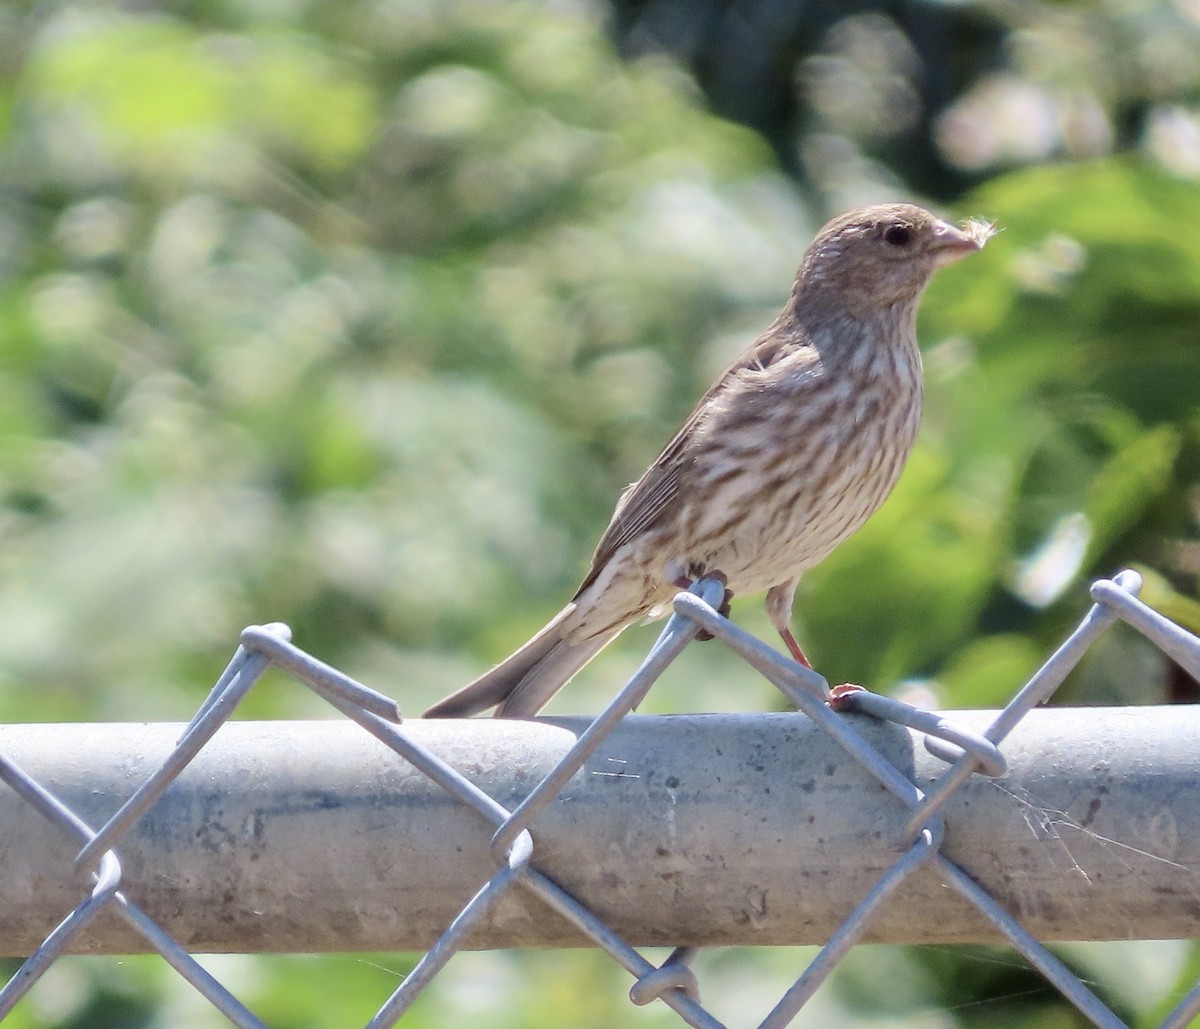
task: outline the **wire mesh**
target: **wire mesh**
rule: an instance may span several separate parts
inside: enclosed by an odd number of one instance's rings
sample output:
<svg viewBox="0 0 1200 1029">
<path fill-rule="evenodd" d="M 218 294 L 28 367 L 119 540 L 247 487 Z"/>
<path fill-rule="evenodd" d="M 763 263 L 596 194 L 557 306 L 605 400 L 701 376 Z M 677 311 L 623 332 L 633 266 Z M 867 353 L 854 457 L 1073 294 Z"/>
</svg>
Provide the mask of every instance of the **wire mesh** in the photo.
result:
<svg viewBox="0 0 1200 1029">
<path fill-rule="evenodd" d="M 1117 1029 L 1125 1023 L 963 868 L 942 853 L 945 805 L 972 775 L 1003 776 L 1006 766 L 1000 746 L 1029 711 L 1049 698 L 1097 639 L 1118 620 L 1127 623 L 1200 681 L 1200 640 L 1140 601 L 1138 574 L 1129 571 L 1092 585 L 1093 605 L 1077 627 L 981 734 L 946 718 L 858 688 L 830 691 L 825 679 L 735 625 L 716 611 L 724 592 L 722 583 L 704 579 L 674 599 L 674 613 L 636 673 L 548 773 L 510 810 L 407 734 L 395 702 L 295 647 L 285 625 L 252 626 L 244 631 L 234 656 L 165 760 L 106 822 L 95 829 L 2 753 L 0 778 L 40 815 L 81 846 L 75 862 L 81 897 L 0 990 L 1 1021 L 102 910 L 113 910 L 236 1027 L 258 1027 L 264 1024 L 198 963 L 174 938 L 128 898 L 122 887 L 121 841 L 155 804 L 225 722 L 268 667 L 274 666 L 316 693 L 479 816 L 493 829 L 490 852 L 496 868 L 367 1024 L 370 1029 L 394 1026 L 506 892 L 523 889 L 565 918 L 632 975 L 631 1003 L 663 1002 L 690 1026 L 718 1029 L 723 1025 L 702 1003 L 693 964 L 697 948 L 679 946 L 657 967 L 578 899 L 538 870 L 533 828 L 540 815 L 624 717 L 636 708 L 661 674 L 701 631 L 720 640 L 773 684 L 908 811 L 906 849 L 876 881 L 765 1018 L 760 1029 L 777 1029 L 790 1024 L 896 891 L 916 869 L 928 866 L 972 905 L 1088 1020 L 1105 1029 Z M 839 715 L 851 709 L 922 732 L 926 748 L 948 767 L 923 791 Z M 1200 1013 L 1200 983 L 1162 1021 L 1160 1029 L 1181 1029 Z"/>
</svg>

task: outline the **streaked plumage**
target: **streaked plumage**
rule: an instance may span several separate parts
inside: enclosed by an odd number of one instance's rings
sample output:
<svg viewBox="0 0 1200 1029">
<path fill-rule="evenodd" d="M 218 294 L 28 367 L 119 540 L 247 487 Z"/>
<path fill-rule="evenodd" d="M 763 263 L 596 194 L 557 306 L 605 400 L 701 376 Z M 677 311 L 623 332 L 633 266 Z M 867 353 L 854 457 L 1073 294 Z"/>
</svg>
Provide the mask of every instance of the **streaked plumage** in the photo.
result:
<svg viewBox="0 0 1200 1029">
<path fill-rule="evenodd" d="M 981 248 L 992 230 L 976 222 L 959 230 L 914 205 L 891 204 L 854 211 L 828 223 L 805 254 L 787 304 L 772 325 L 717 378 L 675 436 L 645 474 L 622 495 L 585 578 L 573 599 L 541 632 L 500 665 L 428 710 L 426 717 L 459 717 L 497 706 L 498 716 L 534 715 L 595 654 L 633 621 L 657 614 L 684 583 L 719 571 L 734 595 L 767 590 L 767 613 L 797 659 L 806 661 L 788 628 L 797 579 L 850 535 L 881 505 L 897 481 L 918 429 L 923 381 L 915 325 L 919 297 L 937 268 Z"/>
</svg>

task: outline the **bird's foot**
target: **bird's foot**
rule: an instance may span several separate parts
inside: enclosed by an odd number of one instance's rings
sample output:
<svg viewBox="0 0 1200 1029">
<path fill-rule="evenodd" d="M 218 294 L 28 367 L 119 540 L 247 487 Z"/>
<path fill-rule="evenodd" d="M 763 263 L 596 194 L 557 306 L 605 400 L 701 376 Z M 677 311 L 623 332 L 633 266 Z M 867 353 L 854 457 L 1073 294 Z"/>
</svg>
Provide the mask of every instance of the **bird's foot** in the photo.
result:
<svg viewBox="0 0 1200 1029">
<path fill-rule="evenodd" d="M 673 581 L 673 585 L 685 590 L 689 589 L 701 578 L 713 579 L 725 585 L 728 581 L 726 576 L 721 571 L 712 571 L 693 579 L 681 576 Z M 726 587 L 722 600 L 717 609 L 717 613 L 723 617 L 728 618 L 731 613 L 731 603 L 734 593 Z M 710 632 L 702 629 L 697 634 L 695 638 L 700 641 L 707 641 L 714 638 Z"/>
<path fill-rule="evenodd" d="M 827 703 L 832 710 L 842 712 L 853 710 L 854 706 L 853 695 L 867 692 L 866 688 L 860 685 L 851 683 L 844 683 L 830 689 Z"/>
</svg>

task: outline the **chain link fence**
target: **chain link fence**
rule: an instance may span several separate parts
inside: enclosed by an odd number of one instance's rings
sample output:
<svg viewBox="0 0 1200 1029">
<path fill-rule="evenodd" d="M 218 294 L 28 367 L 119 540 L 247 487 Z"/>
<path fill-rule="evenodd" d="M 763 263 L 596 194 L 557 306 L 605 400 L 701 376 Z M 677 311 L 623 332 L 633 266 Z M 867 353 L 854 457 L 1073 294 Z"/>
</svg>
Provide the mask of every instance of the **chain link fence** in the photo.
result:
<svg viewBox="0 0 1200 1029">
<path fill-rule="evenodd" d="M 521 890 L 566 920 L 634 976 L 630 997 L 633 1004 L 666 1003 L 687 1025 L 717 1029 L 722 1023 L 703 1005 L 692 965 L 698 949 L 678 946 L 660 966 L 652 963 L 583 902 L 538 868 L 537 820 L 690 641 L 702 631 L 721 641 L 772 683 L 907 812 L 903 854 L 863 892 L 857 905 L 761 1023 L 762 1028 L 788 1026 L 851 947 L 860 941 L 900 886 L 919 869 L 928 869 L 973 907 L 1093 1024 L 1114 1029 L 1125 1024 L 963 867 L 943 853 L 947 805 L 973 776 L 1004 777 L 1007 765 L 1001 745 L 1031 710 L 1049 698 L 1096 640 L 1118 620 L 1126 622 L 1200 681 L 1200 641 L 1138 600 L 1140 577 L 1129 571 L 1092 585 L 1093 605 L 1079 625 L 982 733 L 940 715 L 859 689 L 829 691 L 825 680 L 731 623 L 714 609 L 724 596 L 722 584 L 706 579 L 675 598 L 674 614 L 639 669 L 603 712 L 582 731 L 559 761 L 517 803 L 506 806 L 413 737 L 393 701 L 293 646 L 286 625 L 247 628 L 235 655 L 167 758 L 98 829 L 1 752 L 0 777 L 23 801 L 80 847 L 74 868 L 88 889 L 0 991 L 0 1019 L 4 1018 L 56 960 L 73 947 L 102 911 L 112 911 L 237 1027 L 258 1027 L 264 1024 L 190 955 L 185 947 L 129 897 L 118 848 L 228 719 L 264 672 L 273 665 L 313 691 L 492 827 L 491 856 L 496 867 L 368 1023 L 369 1029 L 393 1026 L 506 895 Z M 916 730 L 944 770 L 923 790 L 838 712 L 857 711 Z M 1161 1022 L 1162 1029 L 1181 1029 L 1200 1013 L 1200 983 Z"/>
</svg>

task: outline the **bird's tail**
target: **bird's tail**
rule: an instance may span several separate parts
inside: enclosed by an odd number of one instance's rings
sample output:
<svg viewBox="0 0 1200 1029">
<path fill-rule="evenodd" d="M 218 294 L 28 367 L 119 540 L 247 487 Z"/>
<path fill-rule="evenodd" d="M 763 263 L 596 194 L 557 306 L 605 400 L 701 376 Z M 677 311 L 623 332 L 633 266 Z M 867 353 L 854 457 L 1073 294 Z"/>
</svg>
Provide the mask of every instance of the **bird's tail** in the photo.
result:
<svg viewBox="0 0 1200 1029">
<path fill-rule="evenodd" d="M 513 654 L 491 670 L 428 709 L 423 716 L 429 718 L 451 718 L 466 717 L 495 706 L 496 717 L 522 717 L 534 715 L 609 642 L 616 637 L 624 626 L 618 625 L 612 631 L 583 639 L 569 639 L 565 623 L 575 611 L 575 604 L 570 604 L 536 635 Z"/>
</svg>

